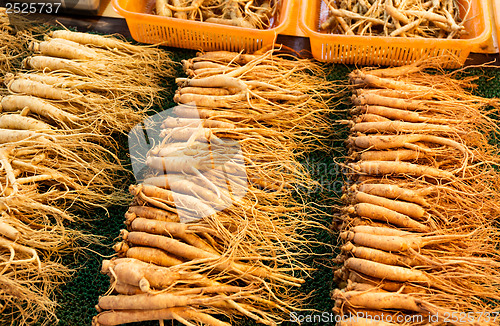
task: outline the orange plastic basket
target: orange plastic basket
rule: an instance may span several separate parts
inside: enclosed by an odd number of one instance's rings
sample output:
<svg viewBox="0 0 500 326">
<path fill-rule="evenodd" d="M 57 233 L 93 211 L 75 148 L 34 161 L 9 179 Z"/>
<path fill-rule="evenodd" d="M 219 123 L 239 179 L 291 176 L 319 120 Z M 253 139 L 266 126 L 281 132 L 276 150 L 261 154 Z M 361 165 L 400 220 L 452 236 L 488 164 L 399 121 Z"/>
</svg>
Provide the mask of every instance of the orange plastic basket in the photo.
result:
<svg viewBox="0 0 500 326">
<path fill-rule="evenodd" d="M 132 36 L 138 42 L 199 50 L 211 51 L 218 50 L 253 52 L 274 43 L 278 34 L 287 27 L 287 20 L 291 7 L 288 0 L 280 0 L 281 7 L 275 27 L 265 30 L 245 28 L 204 22 L 186 20 L 155 15 L 146 13 L 148 2 L 143 0 L 113 0 L 113 6 L 116 11 L 125 18 Z"/>
<path fill-rule="evenodd" d="M 458 60 L 449 61 L 446 67 L 455 68 L 463 64 L 471 51 L 478 49 L 491 38 L 492 27 L 489 14 L 489 7 L 484 4 L 485 0 L 472 0 L 470 12 L 465 27 L 467 32 L 462 39 L 433 39 L 373 36 L 352 36 L 336 34 L 327 34 L 318 32 L 320 14 L 325 14 L 327 8 L 321 5 L 322 0 L 302 0 L 302 14 L 299 19 L 299 23 L 304 32 L 310 39 L 313 57 L 321 61 L 350 64 L 367 65 L 384 65 L 393 66 L 409 64 L 423 58 L 443 56 L 452 56 Z"/>
</svg>

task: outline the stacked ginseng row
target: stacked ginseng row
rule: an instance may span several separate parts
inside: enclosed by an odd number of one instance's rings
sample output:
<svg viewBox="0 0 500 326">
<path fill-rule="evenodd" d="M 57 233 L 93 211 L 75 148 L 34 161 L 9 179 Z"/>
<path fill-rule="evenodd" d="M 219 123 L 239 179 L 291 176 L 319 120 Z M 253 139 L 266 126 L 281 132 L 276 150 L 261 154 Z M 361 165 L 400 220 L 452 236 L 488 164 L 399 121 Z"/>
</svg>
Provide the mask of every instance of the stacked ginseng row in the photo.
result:
<svg viewBox="0 0 500 326">
<path fill-rule="evenodd" d="M 55 324 L 55 303 L 53 293 L 56 285 L 64 282 L 72 271 L 60 263 L 61 255 L 78 249 L 82 242 L 96 242 L 92 237 L 67 227 L 68 222 L 77 220 L 76 209 L 107 206 L 114 203 L 123 203 L 129 196 L 116 185 L 119 174 L 125 171 L 116 155 L 117 146 L 111 135 L 126 132 L 144 116 L 141 106 L 149 106 L 152 98 L 159 90 L 157 84 L 160 72 L 155 70 L 167 62 L 167 57 L 157 49 L 136 47 L 117 39 L 64 31 L 55 31 L 42 42 L 32 41 L 29 46 L 34 55 L 23 59 L 24 69 L 15 74 L 7 72 L 2 76 L 5 86 L 0 99 L 0 179 L 0 306 L 2 311 L 0 323 L 21 325 L 34 323 Z"/>
<path fill-rule="evenodd" d="M 115 245 L 119 257 L 103 261 L 102 271 L 110 276 L 111 286 L 109 294 L 99 299 L 93 325 L 111 325 L 148 320 L 176 320 L 184 324 L 225 325 L 237 318 L 246 317 L 266 325 L 274 325 L 286 318 L 288 313 L 300 307 L 303 297 L 294 290 L 304 282 L 309 268 L 300 260 L 310 252 L 306 249 L 308 229 L 316 224 L 306 216 L 305 206 L 299 199 L 300 189 L 314 184 L 298 161 L 303 152 L 320 147 L 329 128 L 326 116 L 329 107 L 319 98 L 320 91 L 327 93 L 327 82 L 310 74 L 322 72 L 307 60 L 298 60 L 270 51 L 262 55 L 249 55 L 226 52 L 209 52 L 183 62 L 188 78 L 177 78 L 179 88 L 174 98 L 178 105 L 152 118 L 157 124 L 158 139 L 153 138 L 154 128 L 147 131 L 150 142 L 156 145 L 142 159 L 146 166 L 138 178 L 139 183 L 130 187 L 134 200 L 126 214 L 127 230 L 122 230 L 123 241 Z"/>
<path fill-rule="evenodd" d="M 473 86 L 469 78 L 458 79 L 435 70 L 433 74 L 425 73 L 422 66 L 414 65 L 398 68 L 375 70 L 356 70 L 349 75 L 353 91 L 350 127 L 351 134 L 347 142 L 349 153 L 347 168 L 348 178 L 343 198 L 346 204 L 339 224 L 340 236 L 344 243 L 338 261 L 344 265 L 334 273 L 342 288 L 334 291 L 335 311 L 344 317 L 340 325 L 449 325 L 497 325 L 500 271 L 498 252 L 498 232 L 495 219 L 499 212 L 498 196 L 497 147 L 488 138 L 498 132 L 498 127 L 488 116 L 488 106 L 498 106 L 498 101 L 473 96 L 467 89 Z"/>
</svg>

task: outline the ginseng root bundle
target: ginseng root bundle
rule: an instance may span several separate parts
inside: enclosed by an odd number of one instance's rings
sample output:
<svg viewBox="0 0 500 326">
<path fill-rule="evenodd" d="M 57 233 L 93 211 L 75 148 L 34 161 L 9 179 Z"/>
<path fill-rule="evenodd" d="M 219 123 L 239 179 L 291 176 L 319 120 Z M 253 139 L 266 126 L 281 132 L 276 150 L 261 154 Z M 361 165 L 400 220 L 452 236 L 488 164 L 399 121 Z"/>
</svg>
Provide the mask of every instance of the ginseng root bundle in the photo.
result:
<svg viewBox="0 0 500 326">
<path fill-rule="evenodd" d="M 168 56 L 156 48 L 134 46 L 115 38 L 64 31 L 54 31 L 51 38 L 44 41 L 31 43 L 30 48 L 36 53 L 24 59 L 24 70 L 11 71 L 2 76 L 5 86 L 0 97 L 0 302 L 2 312 L 0 319 L 1 324 L 29 325 L 39 322 L 45 325 L 56 323 L 54 293 L 55 287 L 65 281 L 72 272 L 60 262 L 60 256 L 80 249 L 81 241 L 96 242 L 92 236 L 68 228 L 67 223 L 77 220 L 76 210 L 107 206 L 127 201 L 127 193 L 117 186 L 118 175 L 126 171 L 117 156 L 118 146 L 112 136 L 127 132 L 144 117 L 145 108 L 150 106 L 160 88 L 157 84 L 162 73 L 158 68 L 168 62 Z"/>
<path fill-rule="evenodd" d="M 114 245 L 119 257 L 103 261 L 102 272 L 110 276 L 111 287 L 107 294 L 99 299 L 94 325 L 112 325 L 148 320 L 176 320 L 183 324 L 228 325 L 238 314 L 265 325 L 274 325 L 288 318 L 290 312 L 300 308 L 305 297 L 296 290 L 301 285 L 311 268 L 303 262 L 304 256 L 312 254 L 308 247 L 307 229 L 318 224 L 306 214 L 306 205 L 299 198 L 301 187 L 315 184 L 298 160 L 303 153 L 323 146 L 328 129 L 327 119 L 328 107 L 319 94 L 329 92 L 326 81 L 309 73 L 320 69 L 309 61 L 293 59 L 271 51 L 261 55 L 245 55 L 227 52 L 208 52 L 183 62 L 188 78 L 177 78 L 178 89 L 174 99 L 178 104 L 157 125 L 159 138 L 143 159 L 146 167 L 137 184 L 129 186 L 134 199 L 125 217 L 126 230 L 121 231 L 122 241 Z"/>
<path fill-rule="evenodd" d="M 491 318 L 480 317 L 482 312 L 498 313 L 499 279 L 498 232 L 495 219 L 499 212 L 498 161 L 498 148 L 489 142 L 488 134 L 498 132 L 498 126 L 489 116 L 491 107 L 498 107 L 498 101 L 472 95 L 468 90 L 472 85 L 470 79 L 457 79 L 438 70 L 432 74 L 425 72 L 422 65 L 417 64 L 398 68 L 355 70 L 349 75 L 353 93 L 350 121 L 342 121 L 350 126 L 351 134 L 346 142 L 349 153 L 347 166 L 348 180 L 344 188 L 342 215 L 336 222 L 340 230 L 340 236 L 344 243 L 337 261 L 343 265 L 334 273 L 342 289 L 334 289 L 335 311 L 341 315 L 355 315 L 340 325 L 365 325 L 372 320 L 382 320 L 380 325 L 400 325 L 447 324 L 446 316 L 465 313 L 472 317 L 464 321 L 447 321 L 454 325 L 493 325 L 497 323 Z"/>
</svg>

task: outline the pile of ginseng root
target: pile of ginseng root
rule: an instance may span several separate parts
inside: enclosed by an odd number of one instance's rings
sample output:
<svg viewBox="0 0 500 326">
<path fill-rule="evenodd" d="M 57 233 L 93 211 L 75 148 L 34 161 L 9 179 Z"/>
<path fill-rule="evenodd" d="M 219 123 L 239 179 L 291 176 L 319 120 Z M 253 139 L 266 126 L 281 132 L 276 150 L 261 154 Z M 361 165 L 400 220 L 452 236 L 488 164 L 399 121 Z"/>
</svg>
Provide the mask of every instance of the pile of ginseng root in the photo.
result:
<svg viewBox="0 0 500 326">
<path fill-rule="evenodd" d="M 351 134 L 347 141 L 349 153 L 347 166 L 348 181 L 345 185 L 343 199 L 346 205 L 337 221 L 343 242 L 342 252 L 336 259 L 343 265 L 335 272 L 336 280 L 342 289 L 334 289 L 335 312 L 343 316 L 342 325 L 498 325 L 500 286 L 500 262 L 498 252 L 499 233 L 496 218 L 500 211 L 499 200 L 498 147 L 489 139 L 500 130 L 491 117 L 498 106 L 498 100 L 472 96 L 473 78 L 460 77 L 438 70 L 424 71 L 423 65 L 415 64 L 398 68 L 355 70 L 349 75 L 353 93 L 350 125 Z"/>
<path fill-rule="evenodd" d="M 65 282 L 72 272 L 68 267 L 61 264 L 61 257 L 98 240 L 90 235 L 69 228 L 68 223 L 78 220 L 76 213 L 90 208 L 105 207 L 111 204 L 129 202 L 127 191 L 116 186 L 118 180 L 126 175 L 125 169 L 117 156 L 118 145 L 111 135 L 127 132 L 145 116 L 144 107 L 149 106 L 159 90 L 158 84 L 160 76 L 166 72 L 157 69 L 168 62 L 166 54 L 156 48 L 133 46 L 118 39 L 61 30 L 52 32 L 44 41 L 36 41 L 26 33 L 22 38 L 13 38 L 14 45 L 28 51 L 28 39 L 33 40 L 29 46 L 34 55 L 23 59 L 24 70 L 2 72 L 5 89 L 1 90 L 0 107 L 0 325 L 56 324 L 54 293 L 57 285 Z"/>
<path fill-rule="evenodd" d="M 404 37 L 427 38 L 444 38 L 451 39 L 458 38 L 467 33 L 464 24 L 470 17 L 470 12 L 473 0 L 436 0 L 428 1 L 416 0 L 410 1 L 388 0 L 375 1 L 369 0 L 364 1 L 336 0 L 322 0 L 328 8 L 328 18 L 320 24 L 320 29 L 331 33 L 349 35 Z"/>
<path fill-rule="evenodd" d="M 123 240 L 114 246 L 119 256 L 102 262 L 102 272 L 110 276 L 111 287 L 105 296 L 100 297 L 96 308 L 99 312 L 92 324 L 106 326 L 149 320 L 176 320 L 185 325 L 228 325 L 238 318 L 246 317 L 264 325 L 275 325 L 288 318 L 291 311 L 301 309 L 306 296 L 297 291 L 311 270 L 302 259 L 313 254 L 308 246 L 314 244 L 311 227 L 319 227 L 300 195 L 300 191 L 314 183 L 299 162 L 299 157 L 308 151 L 323 147 L 330 128 L 327 117 L 330 110 L 321 96 L 330 93 L 329 83 L 323 78 L 321 69 L 307 60 L 298 60 L 271 50 L 264 54 L 253 55 L 225 52 L 208 52 L 183 62 L 188 78 L 177 78 L 179 88 L 174 98 L 178 104 L 159 120 L 160 138 L 144 160 L 148 167 L 137 184 L 130 187 L 134 200 L 125 216 L 127 229 L 120 232 Z"/>
<path fill-rule="evenodd" d="M 222 1 L 218 0 L 214 1 L 198 0 L 178 1 L 180 0 L 156 0 L 154 10 L 157 15 L 182 19 L 220 24 L 247 28 L 262 29 L 267 29 L 272 28 L 279 15 L 279 8 L 281 4 L 279 0 L 235 1 Z"/>
</svg>

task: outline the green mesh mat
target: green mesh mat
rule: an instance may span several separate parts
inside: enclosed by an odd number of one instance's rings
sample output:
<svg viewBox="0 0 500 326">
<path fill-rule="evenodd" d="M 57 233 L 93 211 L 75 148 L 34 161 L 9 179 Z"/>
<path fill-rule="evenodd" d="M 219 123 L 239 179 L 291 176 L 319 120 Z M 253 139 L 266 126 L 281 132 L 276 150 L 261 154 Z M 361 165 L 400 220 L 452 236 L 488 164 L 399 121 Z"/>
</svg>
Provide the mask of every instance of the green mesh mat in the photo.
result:
<svg viewBox="0 0 500 326">
<path fill-rule="evenodd" d="M 74 276 L 68 283 L 60 287 L 57 296 L 58 306 L 57 313 L 60 326 L 69 326 L 90 325 L 92 317 L 96 315 L 95 306 L 99 297 L 105 293 L 109 286 L 109 277 L 100 273 L 101 261 L 114 253 L 111 247 L 118 236 L 120 228 L 125 228 L 123 215 L 129 207 L 123 206 L 109 207 L 108 212 L 100 210 L 96 211 L 80 212 L 86 222 L 75 223 L 71 227 L 103 237 L 104 246 L 91 245 L 85 253 L 64 257 L 64 263 L 76 269 Z M 338 204 L 343 177 L 340 169 L 335 162 L 341 160 L 343 144 L 342 140 L 346 138 L 347 132 L 337 129 L 332 129 L 331 141 L 332 149 L 328 152 L 316 152 L 308 154 L 303 162 L 310 170 L 313 176 L 324 185 L 325 189 L 312 189 L 306 200 L 320 202 L 327 205 Z M 304 321 L 303 325 L 315 325 L 334 324 L 328 322 L 333 303 L 330 299 L 330 291 L 337 286 L 333 282 L 332 259 L 337 255 L 326 248 L 316 247 L 315 252 L 323 255 L 310 258 L 309 263 L 317 269 L 302 287 L 302 291 L 313 294 L 307 303 L 307 308 L 316 310 L 315 314 L 325 314 L 325 320 L 310 322 Z M 478 86 L 474 93 L 486 97 L 500 97 L 500 70 L 496 69 L 475 68 L 466 71 L 463 75 L 474 75 L 481 76 L 476 82 Z M 347 81 L 347 74 L 356 67 L 329 64 L 325 66 L 328 72 L 328 79 L 336 81 Z M 176 86 L 173 79 L 167 79 L 164 86 L 168 89 L 163 95 L 164 100 L 162 106 L 153 108 L 152 113 L 175 106 L 172 99 Z M 167 49 L 173 53 L 173 59 L 177 62 L 194 56 L 194 51 Z M 337 245 L 337 237 L 327 232 L 318 232 L 316 240 Z M 126 138 L 121 137 L 122 151 L 121 155 L 124 160 L 128 160 Z M 323 222 L 328 227 L 333 211 L 325 211 Z M 133 177 L 123 176 L 122 185 L 128 185 L 135 182 Z M 237 325 L 257 325 L 252 320 L 240 319 Z M 349 99 L 346 97 L 338 109 L 349 109 Z M 129 324 L 126 325 L 158 325 L 158 321 Z M 180 65 L 177 65 L 177 76 L 184 76 Z M 337 119 L 345 119 L 347 116 L 331 116 L 332 122 Z M 299 325 L 291 319 L 282 325 Z M 176 325 L 179 323 L 166 321 L 165 325 Z M 492 135 L 492 140 L 496 142 L 497 135 Z"/>
</svg>

